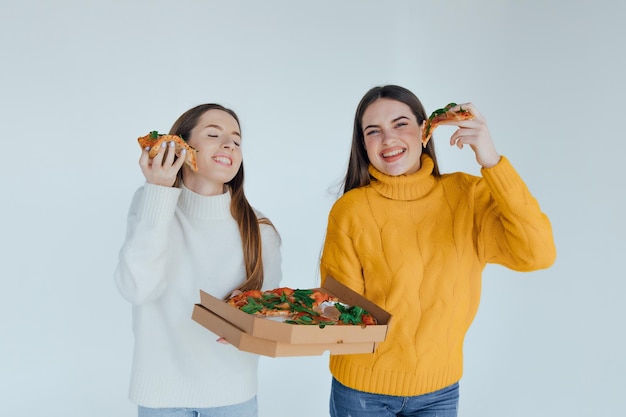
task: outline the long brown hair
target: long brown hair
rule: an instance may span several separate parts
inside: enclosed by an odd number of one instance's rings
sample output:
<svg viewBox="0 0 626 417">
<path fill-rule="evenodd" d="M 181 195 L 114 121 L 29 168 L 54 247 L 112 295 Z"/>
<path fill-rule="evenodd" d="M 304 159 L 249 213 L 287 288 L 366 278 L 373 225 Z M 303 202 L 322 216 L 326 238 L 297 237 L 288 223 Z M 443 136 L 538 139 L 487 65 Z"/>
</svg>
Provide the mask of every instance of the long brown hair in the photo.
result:
<svg viewBox="0 0 626 417">
<path fill-rule="evenodd" d="M 370 162 L 365 148 L 362 121 L 363 115 L 367 108 L 374 102 L 379 99 L 384 98 L 395 100 L 408 105 L 415 116 L 419 125 L 422 125 L 427 118 L 425 110 L 419 99 L 409 89 L 395 85 L 386 85 L 372 88 L 365 94 L 359 103 L 356 112 L 354 120 L 352 143 L 347 172 L 343 182 L 344 186 L 343 192 L 345 193 L 354 188 L 360 187 L 369 184 L 371 179 L 368 170 Z M 433 175 L 440 176 L 435 153 L 434 141 L 430 140 L 423 152 L 431 157 L 434 163 Z"/>
<path fill-rule="evenodd" d="M 267 224 L 274 227 L 268 218 L 257 218 L 253 208 L 249 203 L 244 192 L 244 167 L 243 162 L 234 178 L 225 185 L 231 194 L 230 210 L 233 217 L 237 222 L 241 236 L 246 274 L 246 280 L 237 289 L 243 291 L 251 289 L 261 289 L 264 278 L 262 259 L 262 248 L 259 224 Z M 209 103 L 191 108 L 181 115 L 174 123 L 168 134 L 180 135 L 185 141 L 191 136 L 191 132 L 196 126 L 201 116 L 209 110 L 221 110 L 232 116 L 241 128 L 239 119 L 235 112 L 219 104 Z M 178 185 L 182 180 L 182 169 L 178 174 Z"/>
</svg>

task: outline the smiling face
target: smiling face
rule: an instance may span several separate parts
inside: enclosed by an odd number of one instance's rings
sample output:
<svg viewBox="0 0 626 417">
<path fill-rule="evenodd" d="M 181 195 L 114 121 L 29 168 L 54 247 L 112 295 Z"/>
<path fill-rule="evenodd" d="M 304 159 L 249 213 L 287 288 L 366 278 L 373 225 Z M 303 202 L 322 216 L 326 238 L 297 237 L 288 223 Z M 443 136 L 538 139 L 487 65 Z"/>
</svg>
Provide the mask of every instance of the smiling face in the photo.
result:
<svg viewBox="0 0 626 417">
<path fill-rule="evenodd" d="M 419 125 L 416 117 L 409 106 L 399 101 L 385 98 L 381 98 L 371 103 L 364 112 L 361 123 L 366 151 L 371 164 L 380 171 L 386 174 L 395 176 L 416 173 L 420 167 L 420 158 L 422 151 L 421 135 L 423 126 Z"/>
<path fill-rule="evenodd" d="M 226 112 L 218 109 L 212 109 L 207 111 L 200 116 L 196 125 L 191 131 L 191 135 L 187 140 L 188 144 L 197 149 L 198 171 L 194 172 L 184 166 L 183 178 L 185 186 L 197 193 L 204 195 L 212 195 L 224 193 L 224 185 L 234 178 L 242 164 L 241 139 L 240 127 L 235 118 Z"/>
</svg>

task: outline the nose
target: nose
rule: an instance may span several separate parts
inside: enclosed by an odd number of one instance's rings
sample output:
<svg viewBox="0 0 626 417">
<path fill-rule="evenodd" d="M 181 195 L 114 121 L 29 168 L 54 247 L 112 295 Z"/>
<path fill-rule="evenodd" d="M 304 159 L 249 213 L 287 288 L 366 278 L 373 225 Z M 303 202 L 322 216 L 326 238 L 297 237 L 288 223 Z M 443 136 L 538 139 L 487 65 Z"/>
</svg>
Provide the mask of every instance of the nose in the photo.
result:
<svg viewBox="0 0 626 417">
<path fill-rule="evenodd" d="M 384 129 L 382 131 L 381 129 L 382 143 L 384 144 L 388 143 L 396 139 L 397 135 L 394 134 L 393 130 L 389 129 L 390 130 Z"/>
<path fill-rule="evenodd" d="M 235 147 L 235 141 L 232 139 L 225 138 L 222 142 L 222 147 L 228 149 L 234 149 Z"/>
</svg>

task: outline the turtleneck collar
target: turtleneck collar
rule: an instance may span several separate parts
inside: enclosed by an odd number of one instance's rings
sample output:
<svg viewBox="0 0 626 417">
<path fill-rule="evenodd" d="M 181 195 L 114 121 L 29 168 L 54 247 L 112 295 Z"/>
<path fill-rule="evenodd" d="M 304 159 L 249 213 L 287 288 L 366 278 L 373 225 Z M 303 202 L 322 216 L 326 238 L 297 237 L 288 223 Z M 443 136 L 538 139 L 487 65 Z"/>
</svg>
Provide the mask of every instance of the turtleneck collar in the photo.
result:
<svg viewBox="0 0 626 417">
<path fill-rule="evenodd" d="M 232 218 L 230 210 L 231 196 L 229 191 L 219 195 L 208 196 L 200 195 L 185 187 L 184 184 L 181 184 L 182 191 L 179 200 L 179 208 L 191 216 L 200 219 L 211 219 Z"/>
<path fill-rule="evenodd" d="M 419 170 L 412 174 L 407 175 L 391 176 L 383 173 L 370 164 L 367 170 L 374 179 L 370 183 L 371 187 L 385 197 L 390 199 L 406 201 L 415 200 L 425 196 L 432 188 L 436 184 L 436 179 L 432 174 L 434 167 L 434 163 L 431 157 L 426 154 L 421 154 L 421 165 Z"/>
</svg>

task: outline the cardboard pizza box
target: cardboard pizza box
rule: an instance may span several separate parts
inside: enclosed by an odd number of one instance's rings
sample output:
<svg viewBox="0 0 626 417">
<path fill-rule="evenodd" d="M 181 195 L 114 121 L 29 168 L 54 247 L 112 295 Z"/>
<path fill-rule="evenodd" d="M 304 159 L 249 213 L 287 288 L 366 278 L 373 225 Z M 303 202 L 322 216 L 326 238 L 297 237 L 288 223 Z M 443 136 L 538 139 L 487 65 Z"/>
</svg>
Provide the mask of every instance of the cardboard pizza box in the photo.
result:
<svg viewBox="0 0 626 417">
<path fill-rule="evenodd" d="M 335 354 L 373 353 L 378 343 L 372 342 L 348 343 L 323 343 L 295 344 L 283 343 L 263 338 L 251 336 L 231 323 L 219 316 L 213 313 L 200 304 L 195 304 L 193 310 L 192 317 L 195 321 L 219 336 L 223 337 L 231 344 L 241 351 L 272 357 L 305 356 L 320 356 L 326 351 Z"/>
<path fill-rule="evenodd" d="M 314 325 L 294 325 L 264 317 L 248 314 L 201 290 L 200 295 L 200 305 L 212 313 L 222 318 L 249 336 L 276 342 L 295 345 L 318 344 L 378 343 L 385 340 L 391 317 L 389 313 L 357 293 L 340 283 L 332 277 L 328 277 L 321 289 L 325 292 L 338 298 L 346 304 L 360 306 L 375 317 L 378 324 L 365 326 L 355 325 L 333 325 L 321 327 Z"/>
</svg>

